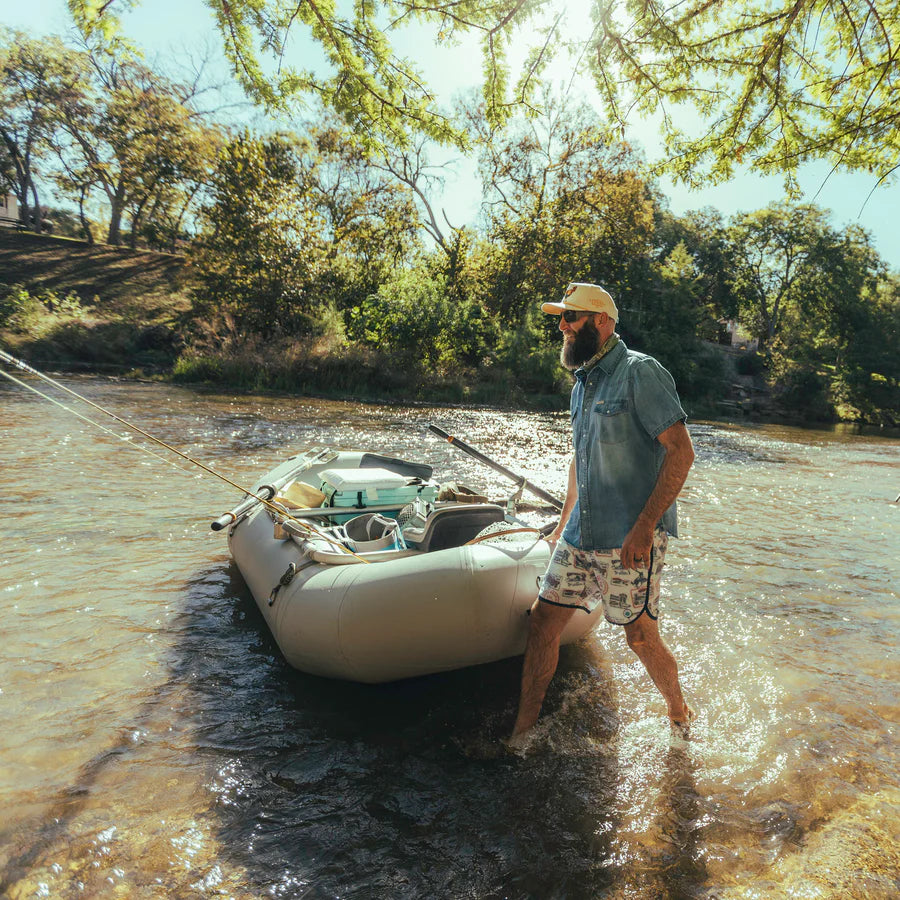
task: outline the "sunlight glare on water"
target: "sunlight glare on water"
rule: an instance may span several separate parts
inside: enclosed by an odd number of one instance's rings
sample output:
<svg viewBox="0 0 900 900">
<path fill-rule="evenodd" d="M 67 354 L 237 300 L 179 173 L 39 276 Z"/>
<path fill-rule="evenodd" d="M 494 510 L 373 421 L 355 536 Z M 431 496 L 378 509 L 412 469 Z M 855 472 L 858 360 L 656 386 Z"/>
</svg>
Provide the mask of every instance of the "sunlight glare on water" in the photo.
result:
<svg viewBox="0 0 900 900">
<path fill-rule="evenodd" d="M 670 733 L 661 699 L 617 630 L 607 625 L 563 653 L 540 722 L 522 756 L 504 754 L 500 742 L 515 716 L 520 660 L 377 687 L 327 682 L 288 669 L 210 521 L 241 499 L 237 491 L 179 462 L 177 471 L 16 388 L 0 390 L 3 642 L 0 646 L 0 804 L 0 896 L 86 896 L 658 898 L 894 897 L 900 894 L 897 655 L 898 443 L 889 439 L 768 426 L 690 424 L 698 456 L 680 503 L 680 538 L 669 543 L 660 622 L 698 716 L 688 740 Z M 360 447 L 431 463 L 442 480 L 458 480 L 498 498 L 511 491 L 509 482 L 424 429 L 432 421 L 559 497 L 565 494 L 569 416 L 450 408 L 386 407 L 293 398 L 229 397 L 84 377 L 66 383 L 241 483 L 250 483 L 288 455 L 309 446 Z"/>
</svg>

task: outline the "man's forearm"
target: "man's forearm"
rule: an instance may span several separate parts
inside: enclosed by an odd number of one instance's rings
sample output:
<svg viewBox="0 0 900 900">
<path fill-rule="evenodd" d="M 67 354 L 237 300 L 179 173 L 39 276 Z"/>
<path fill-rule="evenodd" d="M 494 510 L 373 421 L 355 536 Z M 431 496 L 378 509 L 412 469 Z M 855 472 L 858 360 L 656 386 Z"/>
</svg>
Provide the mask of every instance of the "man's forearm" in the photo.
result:
<svg viewBox="0 0 900 900">
<path fill-rule="evenodd" d="M 646 527 L 653 528 L 680 493 L 694 460 L 693 447 L 686 429 L 682 423 L 677 423 L 660 436 L 666 452 L 656 483 L 640 515 L 636 524 Z"/>
</svg>

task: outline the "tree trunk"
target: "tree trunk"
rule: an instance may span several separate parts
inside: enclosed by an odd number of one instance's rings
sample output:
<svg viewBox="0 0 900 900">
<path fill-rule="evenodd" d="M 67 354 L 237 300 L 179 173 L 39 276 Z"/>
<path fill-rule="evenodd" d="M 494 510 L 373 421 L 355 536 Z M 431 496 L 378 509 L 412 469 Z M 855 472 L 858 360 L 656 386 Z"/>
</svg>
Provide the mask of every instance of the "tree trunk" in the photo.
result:
<svg viewBox="0 0 900 900">
<path fill-rule="evenodd" d="M 42 215 L 37 190 L 33 178 L 29 175 L 30 188 L 33 200 L 32 209 L 33 230 L 40 234 L 42 230 Z"/>
<path fill-rule="evenodd" d="M 111 211 L 107 239 L 107 243 L 116 246 L 121 246 L 121 222 L 125 206 L 125 189 L 124 184 L 120 184 L 111 200 Z"/>
<path fill-rule="evenodd" d="M 139 204 L 132 217 L 131 222 L 131 231 L 129 244 L 132 249 L 137 249 L 137 243 L 139 230 L 142 226 L 147 203 L 150 198 L 149 192 Z"/>
<path fill-rule="evenodd" d="M 27 228 L 30 223 L 30 206 L 28 196 L 28 186 L 27 181 L 23 181 L 19 179 L 16 184 L 17 189 L 14 192 L 17 198 L 19 206 L 18 213 L 20 222 Z"/>
<path fill-rule="evenodd" d="M 87 242 L 89 246 L 94 246 L 95 240 L 92 230 L 84 212 L 84 202 L 87 191 L 87 187 L 82 185 L 79 201 L 79 218 L 86 237 Z"/>
<path fill-rule="evenodd" d="M 194 197 L 201 187 L 199 181 L 188 193 L 186 198 L 171 230 L 171 238 L 170 249 L 172 253 L 177 252 L 177 243 L 181 228 L 188 209 Z"/>
</svg>

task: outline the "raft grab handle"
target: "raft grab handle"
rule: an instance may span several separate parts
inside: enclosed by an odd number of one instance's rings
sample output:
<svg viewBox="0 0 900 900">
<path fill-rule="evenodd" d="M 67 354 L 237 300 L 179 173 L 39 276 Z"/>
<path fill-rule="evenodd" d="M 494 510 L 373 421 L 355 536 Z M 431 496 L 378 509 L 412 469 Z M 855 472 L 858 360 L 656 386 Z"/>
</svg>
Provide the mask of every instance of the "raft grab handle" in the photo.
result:
<svg viewBox="0 0 900 900">
<path fill-rule="evenodd" d="M 237 522 L 242 516 L 260 501 L 256 497 L 247 497 L 247 498 L 232 510 L 213 521 L 210 526 L 213 531 L 218 531 L 228 527 Z M 265 500 L 271 500 L 276 494 L 276 488 L 272 485 L 263 485 L 258 488 L 256 493 Z"/>
</svg>

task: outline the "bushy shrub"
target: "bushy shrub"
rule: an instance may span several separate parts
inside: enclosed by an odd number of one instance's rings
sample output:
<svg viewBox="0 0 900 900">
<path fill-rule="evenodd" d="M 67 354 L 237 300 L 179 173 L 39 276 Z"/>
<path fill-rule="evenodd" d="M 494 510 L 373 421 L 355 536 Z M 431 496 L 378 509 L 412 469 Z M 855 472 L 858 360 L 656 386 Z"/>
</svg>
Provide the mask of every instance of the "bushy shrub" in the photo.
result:
<svg viewBox="0 0 900 900">
<path fill-rule="evenodd" d="M 347 337 L 344 316 L 341 311 L 337 309 L 333 302 L 324 302 L 312 313 L 298 313 L 300 324 L 297 334 L 311 337 L 320 348 L 336 351 L 346 344 Z"/>
<path fill-rule="evenodd" d="M 754 376 L 762 374 L 765 369 L 765 362 L 762 356 L 754 351 L 737 357 L 735 365 L 738 374 Z"/>
<path fill-rule="evenodd" d="M 8 286 L 0 285 L 0 326 L 16 333 L 38 336 L 62 320 L 79 320 L 85 315 L 79 296 L 72 291 L 63 296 L 49 289 L 43 289 L 34 293 L 21 283 Z"/>
<path fill-rule="evenodd" d="M 527 393 L 565 393 L 571 386 L 571 377 L 562 366 L 559 360 L 562 339 L 558 334 L 549 339 L 547 332 L 547 316 L 536 309 L 526 309 L 519 324 L 505 329 L 501 335 L 496 356 L 501 366 L 513 374 L 520 387 Z"/>
<path fill-rule="evenodd" d="M 675 380 L 681 400 L 703 401 L 720 396 L 723 383 L 725 367 L 721 356 L 698 344 L 693 356 L 675 356 L 674 365 L 669 367 L 664 357 L 659 360 L 667 367 Z"/>
<path fill-rule="evenodd" d="M 0 327 L 6 328 L 15 333 L 29 333 L 35 330 L 41 318 L 46 311 L 41 302 L 22 285 L 13 285 L 4 288 L 0 294 Z"/>
<path fill-rule="evenodd" d="M 172 375 L 173 381 L 187 383 L 198 383 L 212 381 L 218 381 L 222 376 L 222 361 L 220 357 L 190 355 L 180 356 L 173 368 Z"/>
<path fill-rule="evenodd" d="M 411 362 L 419 362 L 430 367 L 463 365 L 476 367 L 496 340 L 493 322 L 481 305 L 471 299 L 455 300 L 448 296 L 445 276 L 432 274 L 417 268 L 400 273 L 347 313 L 347 335 L 353 340 Z"/>
<path fill-rule="evenodd" d="M 797 366 L 785 369 L 776 388 L 775 395 L 778 403 L 781 408 L 805 421 L 832 421 L 835 417 L 834 409 L 829 397 L 828 379 L 823 375 L 809 368 Z"/>
</svg>

